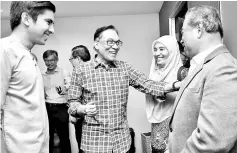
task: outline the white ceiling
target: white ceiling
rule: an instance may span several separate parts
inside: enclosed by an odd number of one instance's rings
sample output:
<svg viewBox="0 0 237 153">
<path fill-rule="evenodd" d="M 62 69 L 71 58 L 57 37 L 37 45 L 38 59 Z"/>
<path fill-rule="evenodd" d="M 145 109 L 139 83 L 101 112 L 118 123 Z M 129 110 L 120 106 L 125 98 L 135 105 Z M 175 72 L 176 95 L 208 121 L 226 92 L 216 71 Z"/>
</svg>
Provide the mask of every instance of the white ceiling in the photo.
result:
<svg viewBox="0 0 237 153">
<path fill-rule="evenodd" d="M 51 1 L 55 4 L 56 8 L 56 17 L 80 17 L 97 16 L 101 16 L 120 15 L 127 15 L 144 14 L 148 14 L 159 13 L 163 3 L 163 1 Z M 9 18 L 10 10 L 10 1 L 1 1 L 1 15 L 2 19 L 7 19 Z"/>
</svg>

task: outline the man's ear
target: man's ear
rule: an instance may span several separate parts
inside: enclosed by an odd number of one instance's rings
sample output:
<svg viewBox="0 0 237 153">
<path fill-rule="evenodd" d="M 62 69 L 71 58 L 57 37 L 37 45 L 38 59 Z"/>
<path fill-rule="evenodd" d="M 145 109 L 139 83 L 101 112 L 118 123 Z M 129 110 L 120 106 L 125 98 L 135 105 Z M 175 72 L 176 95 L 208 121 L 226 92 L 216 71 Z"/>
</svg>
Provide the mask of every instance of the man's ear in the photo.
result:
<svg viewBox="0 0 237 153">
<path fill-rule="evenodd" d="M 196 29 L 196 34 L 198 35 L 196 35 L 199 40 L 201 37 L 204 33 L 204 29 L 203 24 L 199 24 Z"/>
<path fill-rule="evenodd" d="M 23 23 L 27 26 L 29 26 L 32 19 L 29 15 L 28 13 L 24 12 L 21 14 L 21 19 Z"/>
<path fill-rule="evenodd" d="M 99 49 L 98 42 L 99 41 L 95 41 L 94 43 L 94 47 L 97 51 Z"/>
</svg>

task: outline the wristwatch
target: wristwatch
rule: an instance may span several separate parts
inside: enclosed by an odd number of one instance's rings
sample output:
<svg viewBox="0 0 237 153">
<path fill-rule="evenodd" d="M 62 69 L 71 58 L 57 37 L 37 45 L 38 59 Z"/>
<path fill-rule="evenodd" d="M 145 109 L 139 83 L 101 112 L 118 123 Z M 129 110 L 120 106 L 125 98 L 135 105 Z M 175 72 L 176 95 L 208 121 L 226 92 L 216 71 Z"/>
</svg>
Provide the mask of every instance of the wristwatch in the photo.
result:
<svg viewBox="0 0 237 153">
<path fill-rule="evenodd" d="M 178 91 L 179 89 L 175 87 L 175 83 L 180 82 L 178 80 L 174 82 L 173 81 L 172 88 L 174 91 Z"/>
</svg>

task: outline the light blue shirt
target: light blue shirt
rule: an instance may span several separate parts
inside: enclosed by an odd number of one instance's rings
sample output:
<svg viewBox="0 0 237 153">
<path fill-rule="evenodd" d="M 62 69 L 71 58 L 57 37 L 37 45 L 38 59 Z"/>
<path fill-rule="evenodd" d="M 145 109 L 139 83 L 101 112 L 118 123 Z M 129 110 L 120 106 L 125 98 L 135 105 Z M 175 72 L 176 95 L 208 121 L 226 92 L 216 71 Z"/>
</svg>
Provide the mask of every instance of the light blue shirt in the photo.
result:
<svg viewBox="0 0 237 153">
<path fill-rule="evenodd" d="M 49 153 L 49 133 L 48 118 L 45 104 L 44 95 L 43 79 L 36 61 L 34 61 L 29 49 L 22 45 L 18 39 L 18 38 L 12 36 L 1 39 L 1 57 L 0 55 L 1 63 L 1 124 L 2 132 L 4 140 L 7 145 L 2 147 L 6 148 L 7 152 L 14 153 Z"/>
</svg>

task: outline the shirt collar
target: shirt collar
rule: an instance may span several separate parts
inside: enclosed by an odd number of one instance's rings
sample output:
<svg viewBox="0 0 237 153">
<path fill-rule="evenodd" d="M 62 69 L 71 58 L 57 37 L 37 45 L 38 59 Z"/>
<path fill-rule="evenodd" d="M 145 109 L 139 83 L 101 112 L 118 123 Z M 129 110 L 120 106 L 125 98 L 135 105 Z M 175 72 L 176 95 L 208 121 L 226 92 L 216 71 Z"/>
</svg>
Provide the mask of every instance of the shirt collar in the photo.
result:
<svg viewBox="0 0 237 153">
<path fill-rule="evenodd" d="M 93 62 L 94 60 L 95 68 L 101 67 L 106 69 L 107 70 L 111 68 L 116 68 L 117 67 L 116 62 L 115 60 L 115 62 L 111 61 L 107 63 L 102 63 L 104 62 L 99 61 L 97 57 L 98 57 L 98 55 L 97 53 L 94 57 Z"/>
<path fill-rule="evenodd" d="M 56 69 L 55 69 L 53 74 L 54 74 L 59 71 L 59 67 L 57 65 Z M 45 73 L 46 74 L 51 74 L 48 72 L 48 68 Z"/>
<path fill-rule="evenodd" d="M 217 45 L 212 47 L 205 50 L 200 53 L 199 53 L 195 56 L 194 56 L 190 62 L 191 66 L 193 64 L 199 64 L 203 63 L 206 57 L 216 49 L 224 44 L 219 44 Z"/>
</svg>

